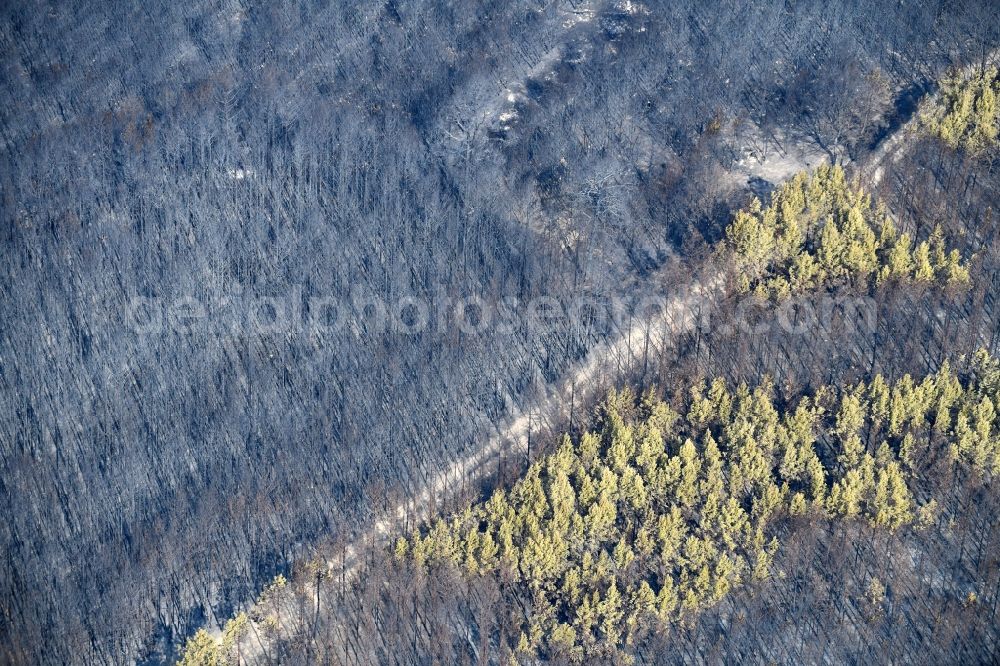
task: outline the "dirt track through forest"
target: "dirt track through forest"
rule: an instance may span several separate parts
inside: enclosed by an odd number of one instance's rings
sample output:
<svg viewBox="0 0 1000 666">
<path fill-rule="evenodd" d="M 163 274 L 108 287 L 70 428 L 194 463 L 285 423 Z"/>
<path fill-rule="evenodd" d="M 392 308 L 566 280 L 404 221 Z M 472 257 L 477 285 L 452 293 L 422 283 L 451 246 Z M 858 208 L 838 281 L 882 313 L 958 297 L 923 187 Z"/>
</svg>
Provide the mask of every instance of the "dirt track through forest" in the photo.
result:
<svg viewBox="0 0 1000 666">
<path fill-rule="evenodd" d="M 724 293 L 724 274 L 716 273 L 681 287 L 682 291 L 665 301 L 662 309 L 653 317 L 633 321 L 615 338 L 591 348 L 584 359 L 566 377 L 543 388 L 544 394 L 525 411 L 519 410 L 509 417 L 506 427 L 475 452 L 455 462 L 434 476 L 421 492 L 396 506 L 339 553 L 327 560 L 328 575 L 346 581 L 359 573 L 366 548 L 373 544 L 384 544 L 395 535 L 427 516 L 428 507 L 439 506 L 454 493 L 453 488 L 477 488 L 497 472 L 501 456 L 527 456 L 532 433 L 558 426 L 570 422 L 573 410 L 580 405 L 582 388 L 611 385 L 604 380 L 619 378 L 666 351 L 683 332 L 693 329 L 698 320 Z M 749 170 L 743 165 L 734 166 L 734 173 L 765 173 L 777 183 L 803 169 L 816 166 L 818 153 L 814 146 L 796 145 L 788 147 Z M 913 133 L 919 118 L 915 115 L 879 144 L 865 159 L 860 169 L 867 182 L 877 183 L 881 177 L 884 163 L 905 149 L 906 138 Z M 255 663 L 266 648 L 255 625 L 244 643 L 242 656 L 247 663 Z M 285 623 L 299 625 L 294 615 L 299 606 L 289 603 Z"/>
</svg>

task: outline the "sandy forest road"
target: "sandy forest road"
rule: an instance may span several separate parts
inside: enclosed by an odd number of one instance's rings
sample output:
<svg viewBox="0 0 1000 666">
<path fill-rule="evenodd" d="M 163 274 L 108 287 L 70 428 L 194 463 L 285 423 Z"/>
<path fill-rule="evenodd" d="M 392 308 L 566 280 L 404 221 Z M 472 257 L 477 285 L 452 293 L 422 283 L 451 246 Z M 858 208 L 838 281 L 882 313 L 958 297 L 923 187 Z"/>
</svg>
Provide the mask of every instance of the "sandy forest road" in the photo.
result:
<svg viewBox="0 0 1000 666">
<path fill-rule="evenodd" d="M 688 285 L 678 285 L 679 291 L 661 300 L 662 307 L 651 317 L 632 320 L 613 338 L 592 347 L 584 358 L 561 379 L 544 387 L 542 396 L 531 404 L 527 411 L 518 410 L 509 416 L 504 427 L 475 452 L 455 462 L 434 476 L 418 494 L 392 508 L 339 552 L 331 553 L 326 561 L 327 575 L 345 582 L 359 573 L 368 548 L 387 544 L 392 538 L 427 516 L 429 506 L 439 506 L 459 489 L 478 487 L 497 473 L 499 457 L 527 455 L 531 433 L 556 432 L 571 419 L 571 411 L 588 400 L 594 390 L 605 389 L 665 352 L 725 295 L 725 274 L 717 268 L 714 273 L 694 279 Z M 813 168 L 826 159 L 815 144 L 804 142 L 789 142 L 766 158 L 741 160 L 729 170 L 733 185 L 745 184 L 750 177 L 763 177 L 777 185 L 802 169 Z M 881 178 L 886 160 L 897 160 L 905 153 L 908 137 L 913 135 L 918 120 L 915 115 L 885 138 L 856 165 L 866 183 L 877 184 Z M 268 644 L 255 625 L 242 645 L 245 663 L 265 663 Z M 297 615 L 302 606 L 291 602 L 283 619 L 285 630 L 304 627 L 308 619 Z M 488 108 L 487 118 L 498 119 L 503 113 L 502 104 Z M 530 71 L 533 76 L 546 66 L 547 61 Z M 318 604 L 320 599 L 313 597 L 310 603 Z"/>
<path fill-rule="evenodd" d="M 539 433 L 557 433 L 571 420 L 573 410 L 595 398 L 594 391 L 605 390 L 669 350 L 682 334 L 693 329 L 726 294 L 725 270 L 718 268 L 705 276 L 693 276 L 690 284 L 674 286 L 677 291 L 661 300 L 662 308 L 650 317 L 631 320 L 614 337 L 592 347 L 584 358 L 559 380 L 544 387 L 542 396 L 531 402 L 527 412 L 516 409 L 506 420 L 506 424 L 479 449 L 433 476 L 418 494 L 392 508 L 338 552 L 327 553 L 327 575 L 346 584 L 360 573 L 369 549 L 384 547 L 396 536 L 428 516 L 432 510 L 467 489 L 478 488 L 497 475 L 501 456 L 528 456 L 530 438 Z M 731 165 L 724 176 L 728 186 L 742 188 L 756 177 L 778 185 L 803 169 L 811 169 L 826 161 L 826 155 L 814 142 L 785 140 L 767 155 L 745 151 L 745 158 Z M 867 188 L 878 186 L 889 164 L 897 162 L 906 156 L 919 125 L 919 113 L 914 113 L 853 164 Z M 284 631 L 307 631 L 311 614 L 319 611 L 320 598 L 311 592 L 306 604 L 291 599 L 282 609 Z M 263 636 L 256 622 L 250 621 L 251 630 L 241 642 L 241 656 L 246 664 L 271 663 L 268 654 L 271 641 Z M 503 103 L 487 106 L 486 119 L 506 121 Z M 528 75 L 537 76 L 552 64 L 552 50 Z M 344 627 L 344 641 L 349 641 L 348 628 Z M 310 605 L 309 613 L 301 612 Z"/>
<path fill-rule="evenodd" d="M 939 99 L 940 91 L 935 90 L 924 99 L 909 119 L 881 141 L 871 153 L 867 155 L 860 166 L 860 170 L 863 181 L 871 187 L 879 185 L 886 171 L 886 164 L 897 163 L 905 157 L 913 142 L 907 140 L 917 133 L 921 120 L 921 109 L 923 104 L 932 104 Z M 981 62 L 973 63 L 962 68 L 963 76 L 970 75 L 981 67 L 1000 64 L 1000 49 L 984 55 Z"/>
</svg>

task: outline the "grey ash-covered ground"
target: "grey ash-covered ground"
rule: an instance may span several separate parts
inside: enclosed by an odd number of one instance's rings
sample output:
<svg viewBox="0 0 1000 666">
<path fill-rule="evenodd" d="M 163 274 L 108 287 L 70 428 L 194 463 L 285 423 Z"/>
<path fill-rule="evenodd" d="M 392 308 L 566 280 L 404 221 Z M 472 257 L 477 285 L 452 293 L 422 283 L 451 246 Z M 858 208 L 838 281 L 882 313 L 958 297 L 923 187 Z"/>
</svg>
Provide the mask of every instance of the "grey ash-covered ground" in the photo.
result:
<svg viewBox="0 0 1000 666">
<path fill-rule="evenodd" d="M 996 47 L 996 24 L 989 2 L 517 3 L 390 2 L 5 3 L 0 16 L 0 249 L 0 546 L 0 660 L 21 663 L 113 663 L 166 659 L 195 627 L 225 619 L 317 540 L 349 539 L 387 497 L 417 493 L 428 478 L 474 448 L 592 346 L 617 332 L 611 325 L 562 324 L 541 335 L 528 330 L 464 332 L 452 323 L 414 335 L 363 324 L 318 332 L 308 328 L 310 299 L 326 297 L 340 303 L 417 298 L 445 310 L 448 299 L 619 296 L 665 292 L 657 278 L 672 259 L 716 238 L 732 209 L 804 156 L 847 159 L 865 154 L 947 64 L 969 62 Z M 167 304 L 193 298 L 206 308 L 183 329 L 136 327 L 136 298 Z M 299 306 L 287 331 L 247 319 L 246 302 L 276 296 Z"/>
</svg>

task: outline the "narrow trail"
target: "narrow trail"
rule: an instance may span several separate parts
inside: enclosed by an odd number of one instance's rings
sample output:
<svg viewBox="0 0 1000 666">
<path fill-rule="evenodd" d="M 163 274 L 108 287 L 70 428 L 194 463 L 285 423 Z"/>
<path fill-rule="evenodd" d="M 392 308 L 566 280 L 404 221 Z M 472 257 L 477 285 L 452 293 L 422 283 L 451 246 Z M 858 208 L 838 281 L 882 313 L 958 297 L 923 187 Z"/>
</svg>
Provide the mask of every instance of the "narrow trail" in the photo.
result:
<svg viewBox="0 0 1000 666">
<path fill-rule="evenodd" d="M 725 275 L 720 269 L 709 275 L 680 286 L 680 292 L 662 301 L 663 306 L 654 316 L 632 321 L 612 339 L 598 344 L 560 380 L 544 387 L 544 394 L 526 411 L 518 410 L 509 416 L 505 427 L 475 452 L 455 462 L 435 475 L 421 492 L 391 509 L 339 553 L 326 560 L 327 574 L 346 582 L 359 574 L 368 548 L 382 544 L 425 515 L 429 506 L 438 505 L 452 494 L 453 487 L 476 487 L 496 475 L 500 455 L 527 455 L 531 435 L 542 430 L 553 432 L 572 419 L 572 410 L 585 403 L 589 391 L 614 384 L 616 380 L 669 349 L 681 334 L 694 328 L 704 313 L 725 295 Z M 780 182 L 802 169 L 813 167 L 824 160 L 809 145 L 792 145 L 749 168 L 745 163 L 734 165 L 734 177 L 738 179 L 764 172 Z M 881 180 L 886 160 L 901 160 L 919 122 L 919 116 L 915 114 L 856 164 L 864 180 L 873 185 Z M 253 620 L 240 645 L 243 662 L 248 664 L 270 664 L 268 652 L 271 643 Z M 283 633 L 304 628 L 309 618 L 301 615 L 303 606 L 293 600 L 282 607 Z M 312 595 L 312 612 L 320 601 Z"/>
<path fill-rule="evenodd" d="M 863 179 L 873 186 L 880 184 L 885 172 L 887 163 L 897 163 L 905 157 L 913 142 L 906 139 L 914 136 L 918 131 L 921 121 L 921 109 L 924 104 L 933 104 L 939 99 L 940 91 L 934 91 L 923 98 L 910 118 L 891 134 L 878 144 L 872 152 L 868 154 L 860 168 Z M 962 68 L 962 72 L 966 75 L 970 74 L 983 65 L 994 65 L 1000 63 L 1000 49 L 990 53 L 984 57 L 982 63 L 973 63 Z"/>
</svg>

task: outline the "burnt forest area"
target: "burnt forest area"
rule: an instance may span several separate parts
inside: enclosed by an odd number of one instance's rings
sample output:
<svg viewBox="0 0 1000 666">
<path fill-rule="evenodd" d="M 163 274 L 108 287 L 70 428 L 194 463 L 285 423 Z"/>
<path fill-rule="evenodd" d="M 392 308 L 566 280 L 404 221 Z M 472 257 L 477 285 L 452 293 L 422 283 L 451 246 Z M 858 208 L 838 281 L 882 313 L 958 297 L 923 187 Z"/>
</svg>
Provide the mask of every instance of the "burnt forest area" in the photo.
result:
<svg viewBox="0 0 1000 666">
<path fill-rule="evenodd" d="M 560 663 L 995 663 L 1000 657 L 1000 536 L 995 472 L 973 475 L 942 453 L 909 481 L 915 510 L 933 499 L 937 512 L 920 531 L 788 511 L 769 526 L 780 543 L 766 580 L 746 575 L 723 597 L 618 641 L 610 625 L 594 624 L 599 646 L 561 609 L 546 611 L 526 572 L 408 561 L 390 546 L 513 485 L 558 452 L 563 432 L 575 442 L 610 419 L 608 390 L 654 391 L 683 414 L 699 381 L 770 386 L 779 411 L 826 387 L 921 378 L 952 366 L 964 383 L 977 350 L 1000 355 L 1000 149 L 957 146 L 926 117 L 949 99 L 949 75 L 996 71 L 1000 21 L 990 0 L 674 2 L 405 2 L 195 0 L 147 3 L 13 0 L 0 7 L 0 544 L 0 663 L 37 664 Z M 801 327 L 754 327 L 775 314 L 766 297 L 749 303 L 732 250 L 738 211 L 759 211 L 795 177 L 834 164 L 913 240 L 944 238 L 966 272 L 940 289 L 914 280 L 816 282 L 791 298 L 790 318 L 834 300 L 832 314 Z M 955 418 L 928 438 L 929 452 L 958 433 Z M 523 312 L 542 302 L 557 313 L 538 327 Z M 876 456 L 878 426 L 864 425 L 861 438 Z M 818 458 L 831 469 L 840 462 L 819 437 Z M 999 420 L 984 436 L 1000 443 Z M 535 637 L 533 618 L 553 634 Z"/>
</svg>

